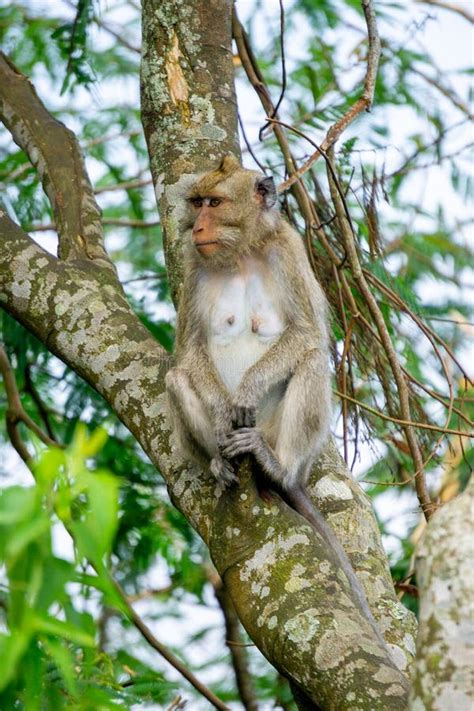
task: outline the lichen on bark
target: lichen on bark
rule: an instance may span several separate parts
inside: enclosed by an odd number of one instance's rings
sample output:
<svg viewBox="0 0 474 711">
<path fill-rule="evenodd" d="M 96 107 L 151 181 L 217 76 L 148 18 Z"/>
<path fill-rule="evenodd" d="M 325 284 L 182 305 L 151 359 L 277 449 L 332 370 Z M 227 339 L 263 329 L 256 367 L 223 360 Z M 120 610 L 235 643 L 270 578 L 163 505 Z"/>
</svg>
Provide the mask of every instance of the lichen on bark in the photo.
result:
<svg viewBox="0 0 474 711">
<path fill-rule="evenodd" d="M 417 643 L 417 652 L 409 707 L 410 711 L 472 711 L 474 695 L 474 552 L 473 537 L 474 479 L 470 483 L 464 493 L 448 503 L 432 516 L 417 549 L 416 568 L 420 597 L 419 629 Z"/>
</svg>

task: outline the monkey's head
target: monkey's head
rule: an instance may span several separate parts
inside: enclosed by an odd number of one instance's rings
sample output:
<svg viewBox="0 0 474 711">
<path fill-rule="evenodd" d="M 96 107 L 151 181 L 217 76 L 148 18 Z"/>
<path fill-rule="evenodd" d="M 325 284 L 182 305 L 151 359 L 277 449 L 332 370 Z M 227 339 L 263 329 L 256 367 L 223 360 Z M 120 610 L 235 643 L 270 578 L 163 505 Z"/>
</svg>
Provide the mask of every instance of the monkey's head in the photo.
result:
<svg viewBox="0 0 474 711">
<path fill-rule="evenodd" d="M 222 265 L 235 263 L 236 256 L 243 256 L 262 246 L 266 239 L 276 230 L 280 216 L 276 207 L 277 197 L 273 179 L 256 172 L 242 168 L 235 157 L 226 155 L 217 169 L 200 177 L 192 187 L 188 195 L 189 217 L 189 227 L 194 248 L 201 259 Z"/>
</svg>

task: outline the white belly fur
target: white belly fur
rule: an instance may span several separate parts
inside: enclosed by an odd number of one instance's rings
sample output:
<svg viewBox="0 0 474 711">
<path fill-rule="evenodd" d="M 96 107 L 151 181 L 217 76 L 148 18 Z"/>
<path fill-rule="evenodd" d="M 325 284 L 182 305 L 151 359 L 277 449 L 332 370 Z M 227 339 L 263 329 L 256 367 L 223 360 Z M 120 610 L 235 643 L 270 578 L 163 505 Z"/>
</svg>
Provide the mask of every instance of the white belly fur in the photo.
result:
<svg viewBox="0 0 474 711">
<path fill-rule="evenodd" d="M 242 268 L 237 272 L 214 273 L 202 279 L 200 286 L 200 310 L 207 336 L 209 353 L 224 383 L 231 393 L 235 391 L 247 370 L 262 357 L 268 349 L 279 337 L 285 327 L 284 319 L 280 308 L 278 292 L 267 267 L 256 260 L 249 258 L 242 264 Z"/>
<path fill-rule="evenodd" d="M 215 339 L 210 341 L 209 348 L 211 357 L 217 370 L 228 390 L 232 393 L 236 390 L 241 381 L 244 374 L 252 365 L 258 361 L 268 348 L 270 344 L 258 341 L 253 333 L 244 333 L 234 338 L 230 343 L 224 344 L 218 343 Z"/>
</svg>

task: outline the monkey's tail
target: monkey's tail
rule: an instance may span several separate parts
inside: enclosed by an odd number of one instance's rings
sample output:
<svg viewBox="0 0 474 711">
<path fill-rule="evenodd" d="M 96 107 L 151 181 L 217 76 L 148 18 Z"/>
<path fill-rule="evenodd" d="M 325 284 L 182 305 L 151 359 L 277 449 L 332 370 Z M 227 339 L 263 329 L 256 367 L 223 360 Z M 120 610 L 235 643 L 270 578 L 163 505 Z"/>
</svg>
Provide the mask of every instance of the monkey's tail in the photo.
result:
<svg viewBox="0 0 474 711">
<path fill-rule="evenodd" d="M 366 595 L 347 555 L 332 529 L 320 512 L 313 504 L 304 490 L 301 488 L 290 491 L 281 491 L 282 498 L 295 510 L 308 521 L 315 530 L 324 540 L 335 555 L 337 560 L 346 576 L 357 601 L 361 611 L 370 624 L 378 640 L 386 651 L 393 663 L 392 657 L 368 604 Z"/>
</svg>

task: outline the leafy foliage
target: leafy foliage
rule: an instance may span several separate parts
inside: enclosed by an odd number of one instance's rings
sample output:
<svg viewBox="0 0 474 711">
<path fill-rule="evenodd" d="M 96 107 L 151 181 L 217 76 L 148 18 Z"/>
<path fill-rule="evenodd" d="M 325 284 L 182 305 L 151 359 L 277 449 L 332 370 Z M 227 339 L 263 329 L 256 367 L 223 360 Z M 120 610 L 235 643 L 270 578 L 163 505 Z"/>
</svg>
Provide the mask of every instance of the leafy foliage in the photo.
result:
<svg viewBox="0 0 474 711">
<path fill-rule="evenodd" d="M 121 612 L 108 577 L 113 574 L 131 596 L 139 596 L 144 615 L 155 623 L 180 622 L 180 653 L 188 664 L 196 648 L 203 668 L 216 667 L 214 690 L 228 701 L 238 700 L 228 660 L 215 640 L 222 626 L 209 581 L 208 560 L 200 542 L 170 503 L 164 485 L 136 443 L 101 398 L 10 317 L 2 315 L 2 340 L 12 363 L 25 411 L 65 449 L 44 450 L 23 427 L 21 437 L 38 451 L 34 484 L 5 487 L 0 497 L 0 554 L 5 566 L 0 597 L 4 628 L 0 640 L 0 657 L 6 660 L 0 681 L 0 707 L 21 709 L 128 708 L 140 703 L 168 704 L 176 693 L 166 668 L 158 673 Z M 414 417 L 421 421 L 463 430 L 473 415 L 473 392 L 449 354 L 462 359 L 470 328 L 468 218 L 457 214 L 472 186 L 465 148 L 468 97 L 465 67 L 444 75 L 424 47 L 424 34 L 433 22 L 421 3 L 376 2 L 383 47 L 373 109 L 344 134 L 337 153 L 338 175 L 357 234 L 359 257 L 406 373 Z M 107 247 L 117 266 L 130 301 L 151 333 L 170 351 L 173 343 L 173 317 L 162 254 L 162 243 L 139 114 L 139 15 L 134 1 L 100 4 L 87 0 L 73 4 L 50 4 L 39 13 L 33 2 L 13 2 L 0 8 L 0 43 L 11 58 L 33 82 L 50 109 L 79 135 L 103 212 Z M 285 4 L 287 86 L 279 115 L 317 143 L 360 93 L 368 48 L 359 0 L 295 0 Z M 354 319 L 323 245 L 315 238 L 312 245 L 318 275 L 331 302 L 337 387 L 364 405 L 396 418 L 398 399 L 386 358 L 364 322 Z M 395 496 L 413 487 L 413 466 L 399 427 L 348 401 L 336 430 L 350 464 L 355 463 L 380 511 L 390 483 L 396 483 Z M 54 243 L 51 211 L 35 173 L 23 153 L 4 134 L 0 136 L 0 191 L 10 214 L 50 248 Z M 437 447 L 438 432 L 419 436 L 425 457 L 437 448 L 427 465 L 430 487 L 441 496 L 465 486 L 474 455 L 464 439 L 450 435 Z M 276 102 L 282 88 L 278 4 L 256 2 L 244 19 L 266 81 Z M 359 312 L 371 321 L 346 262 L 329 193 L 324 162 L 319 160 L 303 179 L 331 247 L 344 263 L 337 275 L 345 274 Z M 273 132 L 266 130 L 262 142 L 256 136 L 266 117 L 256 101 L 247 115 L 242 95 L 242 116 L 256 156 L 282 180 L 287 176 Z M 250 650 L 259 698 L 289 708 L 288 689 L 259 655 Z M 407 536 L 397 540 L 392 569 L 398 583 L 411 583 L 413 545 Z M 74 557 L 66 560 L 56 552 L 54 540 L 64 524 L 77 541 Z M 0 475 L 12 477 L 11 453 L 5 429 L 0 427 Z M 300 165 L 315 149 L 303 137 L 287 134 Z M 291 220 L 305 228 L 291 195 L 283 204 Z M 449 387 L 445 370 L 452 374 L 453 409 L 449 414 Z M 4 422 L 7 402 L 0 388 L 0 419 Z M 405 593 L 404 601 L 415 610 L 416 599 Z M 241 69 L 237 71 L 238 85 L 247 84 Z M 382 524 L 383 533 L 394 539 L 389 524 Z M 99 425 L 107 431 L 107 441 L 100 441 Z M 430 329 L 422 333 L 417 318 Z"/>
<path fill-rule="evenodd" d="M 130 708 L 131 704 L 148 700 L 163 702 L 173 688 L 160 674 L 130 654 L 109 655 L 99 646 L 99 622 L 91 612 L 98 604 L 121 613 L 122 604 L 111 582 L 107 567 L 118 525 L 119 480 L 105 469 L 89 470 L 85 463 L 100 450 L 106 436 L 105 430 L 97 430 L 89 438 L 84 427 L 79 427 L 66 451 L 54 448 L 41 451 L 32 466 L 36 483 L 30 487 L 11 486 L 0 491 L 0 563 L 5 566 L 6 578 L 1 595 L 5 632 L 0 635 L 0 650 L 3 662 L 0 684 L 0 705 L 6 709 L 90 709 L 93 704 L 105 709 Z M 67 560 L 54 553 L 53 537 L 61 523 L 72 536 L 75 547 L 74 560 Z"/>
</svg>

